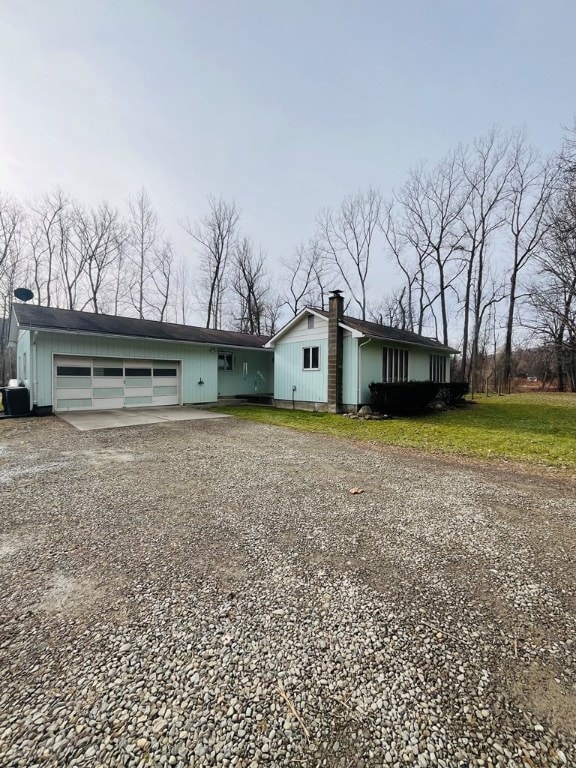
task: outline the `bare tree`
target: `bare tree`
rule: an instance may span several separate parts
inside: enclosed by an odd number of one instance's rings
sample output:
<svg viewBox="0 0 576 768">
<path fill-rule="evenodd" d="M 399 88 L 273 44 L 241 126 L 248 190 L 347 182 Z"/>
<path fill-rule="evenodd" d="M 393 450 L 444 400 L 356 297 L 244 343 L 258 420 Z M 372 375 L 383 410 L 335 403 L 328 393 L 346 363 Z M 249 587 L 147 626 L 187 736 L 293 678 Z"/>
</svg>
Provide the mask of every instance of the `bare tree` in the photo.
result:
<svg viewBox="0 0 576 768">
<path fill-rule="evenodd" d="M 59 303 L 58 286 L 62 284 L 62 277 L 65 277 L 68 257 L 67 249 L 68 211 L 72 201 L 58 188 L 52 192 L 43 195 L 30 205 L 30 217 L 28 237 L 30 255 L 32 266 L 32 286 L 37 302 L 49 306 Z M 68 300 L 69 308 L 73 307 Z"/>
<path fill-rule="evenodd" d="M 296 316 L 303 307 L 320 304 L 324 291 L 323 278 L 323 254 L 313 241 L 308 245 L 301 244 L 297 247 L 293 256 L 290 260 L 283 262 L 283 281 L 286 286 L 285 295 L 281 305 L 288 307 L 292 317 Z"/>
<path fill-rule="evenodd" d="M 527 143 L 522 133 L 517 139 L 514 149 L 514 161 L 509 183 L 509 208 L 508 215 L 509 229 L 512 251 L 512 259 L 508 280 L 508 304 L 503 369 L 504 380 L 509 381 L 511 370 L 513 336 L 518 285 L 520 274 L 539 251 L 549 226 L 547 216 L 557 180 L 557 171 L 551 162 L 542 160 L 539 153 Z"/>
<path fill-rule="evenodd" d="M 128 257 L 127 230 L 127 225 L 124 220 L 121 224 L 121 237 L 119 238 L 116 256 L 113 266 L 113 271 L 112 288 L 110 292 L 110 309 L 115 316 L 121 312 L 128 311 L 131 307 L 130 296 L 126 294 L 131 282 L 133 264 Z"/>
<path fill-rule="evenodd" d="M 58 243 L 56 267 L 56 281 L 58 306 L 64 305 L 67 309 L 74 310 L 84 301 L 83 292 L 86 273 L 86 262 L 87 252 L 82 243 L 78 230 L 75 226 L 77 219 L 78 204 L 74 204 L 70 201 L 65 208 L 60 211 L 57 221 L 58 231 Z"/>
<path fill-rule="evenodd" d="M 374 236 L 379 222 L 382 202 L 380 193 L 370 187 L 366 192 L 359 192 L 345 199 L 337 211 L 325 210 L 317 217 L 318 246 L 332 263 L 339 275 L 343 280 L 362 319 L 366 320 L 368 278 L 370 269 Z"/>
<path fill-rule="evenodd" d="M 131 302 L 139 318 L 144 318 L 146 307 L 146 293 L 154 267 L 153 260 L 155 252 L 161 241 L 163 234 L 156 212 L 153 207 L 149 196 L 145 189 L 141 189 L 135 198 L 130 200 L 128 206 L 129 211 L 127 241 L 128 246 L 127 254 L 133 268 L 133 275 L 130 287 Z"/>
<path fill-rule="evenodd" d="M 236 327 L 240 332 L 261 335 L 263 331 L 265 309 L 269 291 L 269 284 L 267 275 L 265 258 L 262 252 L 256 255 L 250 242 L 246 237 L 236 245 L 233 257 L 233 269 L 232 290 L 236 298 L 235 307 L 233 314 Z"/>
<path fill-rule="evenodd" d="M 221 322 L 225 288 L 226 270 L 230 256 L 236 244 L 239 214 L 234 203 L 210 196 L 208 199 L 209 211 L 197 224 L 193 225 L 188 222 L 183 225 L 184 229 L 193 239 L 199 247 L 201 281 L 200 288 L 202 294 L 200 299 L 206 310 L 206 328 L 217 328 Z"/>
<path fill-rule="evenodd" d="M 460 150 L 458 159 L 462 174 L 469 191 L 460 216 L 463 236 L 458 247 L 464 267 L 464 294 L 462 302 L 463 326 L 463 341 L 460 368 L 460 376 L 463 381 L 470 378 L 479 352 L 483 318 L 488 307 L 496 300 L 501 301 L 503 297 L 500 289 L 493 291 L 486 301 L 485 292 L 488 274 L 488 255 L 496 234 L 506 222 L 506 196 L 508 192 L 508 184 L 514 165 L 509 151 L 512 139 L 494 128 L 486 135 L 474 141 L 470 151 Z M 490 282 L 494 286 L 494 275 Z"/>
<path fill-rule="evenodd" d="M 171 295 L 172 301 L 172 310 L 176 322 L 184 324 L 188 323 L 191 310 L 192 294 L 192 288 L 191 277 L 188 262 L 182 258 L 178 258 L 174 271 L 173 288 Z"/>
<path fill-rule="evenodd" d="M 404 330 L 410 330 L 407 326 L 408 311 L 406 302 L 407 290 L 406 284 L 379 301 L 369 305 L 368 313 L 368 317 L 370 321 L 396 328 Z"/>
<path fill-rule="evenodd" d="M 150 272 L 150 278 L 153 289 L 150 294 L 145 297 L 146 305 L 159 321 L 166 321 L 173 280 L 174 279 L 173 270 L 174 257 L 172 243 L 166 239 L 154 250 L 152 261 L 152 268 Z"/>
<path fill-rule="evenodd" d="M 86 210 L 79 206 L 74 207 L 72 218 L 73 243 L 78 255 L 77 262 L 82 265 L 82 275 L 84 279 L 84 300 L 81 309 L 90 307 L 94 313 L 102 312 L 102 302 L 110 302 L 113 290 L 114 268 L 125 236 L 118 212 L 111 208 L 108 203 L 103 202 L 98 207 Z"/>
<path fill-rule="evenodd" d="M 312 239 L 309 244 L 310 258 L 312 268 L 310 290 L 308 298 L 310 305 L 323 310 L 327 310 L 328 300 L 328 296 L 333 277 L 330 273 L 330 269 L 324 254 L 317 240 Z"/>
<path fill-rule="evenodd" d="M 390 202 L 383 206 L 381 225 L 385 240 L 385 252 L 392 257 L 402 276 L 403 284 L 400 290 L 393 293 L 378 310 L 378 316 L 387 317 L 391 325 L 397 325 L 405 330 L 415 331 L 415 317 L 414 298 L 415 294 L 419 289 L 421 311 L 418 318 L 418 326 L 421 331 L 424 320 L 423 313 L 424 278 L 422 261 L 419 256 L 417 269 L 410 261 L 410 256 L 405 252 L 408 241 L 401 228 L 402 226 L 397 220 L 394 203 Z"/>
<path fill-rule="evenodd" d="M 16 201 L 10 198 L 0 196 L 0 384 L 5 383 L 12 373 L 11 363 L 8 359 L 8 343 L 10 319 L 14 289 L 18 287 L 16 283 L 22 273 L 21 245 L 22 237 L 22 230 L 25 220 L 24 211 Z"/>
<path fill-rule="evenodd" d="M 278 295 L 269 290 L 263 308 L 261 326 L 261 331 L 264 335 L 273 336 L 278 330 L 278 325 L 284 303 Z"/>
<path fill-rule="evenodd" d="M 561 187 L 555 197 L 547 223 L 547 230 L 536 258 L 538 269 L 537 277 L 527 289 L 533 311 L 526 325 L 534 330 L 540 338 L 554 349 L 556 366 L 557 386 L 560 391 L 565 390 L 565 380 L 567 375 L 572 389 L 576 391 L 576 163 L 565 162 L 568 158 L 565 154 L 560 156 Z"/>
<path fill-rule="evenodd" d="M 460 215 L 466 203 L 468 191 L 459 167 L 457 153 L 451 153 L 428 172 L 423 164 L 410 171 L 408 180 L 396 198 L 402 207 L 404 216 L 403 237 L 417 255 L 419 291 L 419 315 L 418 332 L 422 332 L 423 315 L 426 309 L 434 310 L 436 303 L 440 304 L 440 323 L 443 343 L 448 344 L 449 313 L 448 308 L 448 294 L 450 290 L 455 291 L 454 285 L 462 270 L 461 262 L 454 256 L 459 252 L 463 235 L 460 223 Z M 431 268 L 433 277 L 428 278 L 427 273 Z"/>
</svg>

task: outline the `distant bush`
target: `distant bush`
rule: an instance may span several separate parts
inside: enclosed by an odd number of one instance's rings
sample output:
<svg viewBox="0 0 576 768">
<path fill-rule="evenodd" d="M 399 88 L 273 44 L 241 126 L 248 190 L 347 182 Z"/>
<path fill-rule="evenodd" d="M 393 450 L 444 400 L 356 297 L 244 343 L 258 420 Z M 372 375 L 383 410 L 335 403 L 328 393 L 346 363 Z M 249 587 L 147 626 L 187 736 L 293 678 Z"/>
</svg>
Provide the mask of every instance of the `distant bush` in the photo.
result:
<svg viewBox="0 0 576 768">
<path fill-rule="evenodd" d="M 426 408 L 437 396 L 441 384 L 426 381 L 424 382 L 413 382 L 395 383 L 373 382 L 369 385 L 371 405 L 374 410 L 380 413 L 391 415 L 411 415 L 422 413 Z"/>
<path fill-rule="evenodd" d="M 451 382 L 440 384 L 437 398 L 448 406 L 455 406 L 462 403 L 465 395 L 469 392 L 469 382 Z"/>
</svg>

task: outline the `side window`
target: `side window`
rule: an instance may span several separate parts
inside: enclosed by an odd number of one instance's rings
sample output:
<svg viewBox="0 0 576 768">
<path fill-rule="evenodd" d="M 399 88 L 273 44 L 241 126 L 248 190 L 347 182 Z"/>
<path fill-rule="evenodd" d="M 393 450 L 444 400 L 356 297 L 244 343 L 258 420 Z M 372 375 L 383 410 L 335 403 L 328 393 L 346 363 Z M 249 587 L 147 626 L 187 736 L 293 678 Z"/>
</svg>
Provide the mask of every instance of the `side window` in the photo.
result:
<svg viewBox="0 0 576 768">
<path fill-rule="evenodd" d="M 319 347 L 315 346 L 316 347 L 307 347 L 303 348 L 303 370 L 319 370 Z"/>
<path fill-rule="evenodd" d="M 233 353 L 218 353 L 218 371 L 233 371 Z"/>
<path fill-rule="evenodd" d="M 399 348 L 395 348 L 383 347 L 382 381 L 390 383 L 400 382 L 404 382 L 408 381 L 408 350 Z"/>
<path fill-rule="evenodd" d="M 430 354 L 429 367 L 429 375 L 430 381 L 441 383 L 446 380 L 446 358 L 444 355 L 434 354 Z"/>
</svg>

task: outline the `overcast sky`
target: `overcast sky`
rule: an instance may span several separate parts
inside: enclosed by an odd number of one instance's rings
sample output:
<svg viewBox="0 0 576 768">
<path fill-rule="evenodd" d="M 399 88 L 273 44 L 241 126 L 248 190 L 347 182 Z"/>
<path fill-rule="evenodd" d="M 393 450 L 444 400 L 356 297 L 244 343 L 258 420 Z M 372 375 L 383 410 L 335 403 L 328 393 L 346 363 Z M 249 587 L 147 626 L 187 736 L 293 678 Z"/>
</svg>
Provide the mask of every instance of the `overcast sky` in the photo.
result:
<svg viewBox="0 0 576 768">
<path fill-rule="evenodd" d="M 424 158 L 435 162 L 449 149 L 486 132 L 494 123 L 507 129 L 524 125 L 531 140 L 547 152 L 555 149 L 576 112 L 576 2 L 569 0 L 0 0 L 0 191 L 28 198 L 57 185 L 87 203 L 105 198 L 118 205 L 144 185 L 182 253 L 187 244 L 177 222 L 203 214 L 209 192 L 235 201 L 241 210 L 243 229 L 275 261 L 292 253 L 296 244 L 311 235 L 315 216 L 322 207 L 337 205 L 345 196 L 373 184 L 386 195 L 402 183 L 410 167 Z"/>
</svg>

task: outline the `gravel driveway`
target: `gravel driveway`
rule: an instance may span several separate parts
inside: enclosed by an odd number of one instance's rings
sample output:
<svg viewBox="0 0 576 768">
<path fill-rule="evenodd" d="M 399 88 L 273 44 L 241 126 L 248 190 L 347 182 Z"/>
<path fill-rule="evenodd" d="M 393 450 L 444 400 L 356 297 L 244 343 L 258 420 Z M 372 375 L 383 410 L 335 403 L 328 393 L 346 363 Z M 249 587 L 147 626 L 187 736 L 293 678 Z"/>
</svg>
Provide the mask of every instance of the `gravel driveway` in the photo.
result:
<svg viewBox="0 0 576 768">
<path fill-rule="evenodd" d="M 575 487 L 570 481 L 482 464 L 449 461 L 225 419 L 80 433 L 56 418 L 0 422 L 0 766 L 9 766 L 323 766 L 504 766 L 526 768 L 576 764 L 576 660 Z"/>
</svg>

